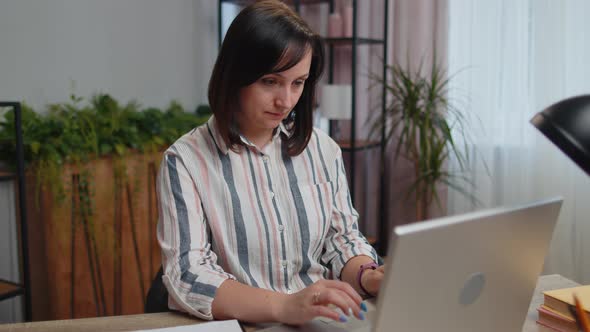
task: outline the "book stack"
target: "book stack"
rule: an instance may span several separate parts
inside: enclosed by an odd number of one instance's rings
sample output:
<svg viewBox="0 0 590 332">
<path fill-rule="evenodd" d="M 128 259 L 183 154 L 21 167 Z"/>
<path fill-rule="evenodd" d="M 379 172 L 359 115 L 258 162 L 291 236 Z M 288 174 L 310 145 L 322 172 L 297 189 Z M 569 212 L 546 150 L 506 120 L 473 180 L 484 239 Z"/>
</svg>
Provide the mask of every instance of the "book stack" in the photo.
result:
<svg viewBox="0 0 590 332">
<path fill-rule="evenodd" d="M 590 285 L 582 286 L 553 290 L 544 292 L 544 303 L 538 309 L 538 318 L 537 323 L 560 332 L 578 332 L 579 328 L 575 319 L 575 306 L 573 296 L 575 293 L 584 306 L 585 313 L 590 319 L 590 313 L 589 309 L 590 301 Z"/>
</svg>

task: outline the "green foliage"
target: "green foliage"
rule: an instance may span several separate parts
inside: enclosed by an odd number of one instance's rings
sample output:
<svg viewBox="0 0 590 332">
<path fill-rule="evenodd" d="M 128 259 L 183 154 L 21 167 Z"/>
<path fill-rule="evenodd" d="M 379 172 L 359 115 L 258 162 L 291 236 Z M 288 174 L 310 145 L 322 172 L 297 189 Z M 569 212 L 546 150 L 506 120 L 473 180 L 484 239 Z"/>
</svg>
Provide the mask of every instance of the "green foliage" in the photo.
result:
<svg viewBox="0 0 590 332">
<path fill-rule="evenodd" d="M 142 110 L 137 102 L 133 101 L 123 105 L 107 94 L 99 94 L 92 97 L 88 103 L 73 95 L 68 103 L 49 104 L 47 112 L 43 115 L 34 111 L 24 103 L 22 107 L 22 121 L 25 155 L 25 162 L 29 165 L 46 162 L 61 165 L 68 163 L 85 162 L 94 158 L 111 155 L 123 156 L 130 150 L 143 152 L 161 149 L 171 144 L 182 135 L 197 126 L 207 121 L 209 115 L 197 115 L 186 112 L 178 102 L 172 101 L 168 108 L 163 111 L 153 107 Z M 14 112 L 0 113 L 0 160 L 13 164 L 15 152 L 14 137 Z"/>
<path fill-rule="evenodd" d="M 201 104 L 196 108 L 195 113 L 196 114 L 200 116 L 208 116 L 212 115 L 212 111 L 209 105 L 205 104 Z"/>
<path fill-rule="evenodd" d="M 69 102 L 48 105 L 46 113 L 37 113 L 23 102 L 22 109 L 22 127 L 26 167 L 34 172 L 37 176 L 39 186 L 47 185 L 59 199 L 63 199 L 66 193 L 65 186 L 60 178 L 62 167 L 66 164 L 72 164 L 77 166 L 81 175 L 80 182 L 87 192 L 92 192 L 91 172 L 83 167 L 90 160 L 105 156 L 113 156 L 120 159 L 130 151 L 151 152 L 160 150 L 168 146 L 181 136 L 195 127 L 207 121 L 210 115 L 198 115 L 186 112 L 179 103 L 174 101 L 163 111 L 156 108 L 149 108 L 142 110 L 137 102 L 133 101 L 123 105 L 107 94 L 96 94 L 87 103 L 81 98 L 72 95 Z M 0 160 L 9 165 L 15 165 L 14 112 L 0 112 Z M 124 170 L 124 165 L 118 162 L 117 166 Z M 125 176 L 120 172 L 116 172 L 117 176 Z M 87 202 L 83 202 L 85 206 L 92 206 Z"/>
<path fill-rule="evenodd" d="M 390 101 L 387 105 L 385 114 L 374 121 L 373 128 L 374 132 L 385 132 L 386 140 L 394 142 L 396 159 L 400 156 L 414 163 L 415 179 L 408 194 L 414 193 L 418 204 L 417 215 L 419 220 L 427 216 L 427 207 L 434 200 L 441 206 L 440 198 L 436 189 L 438 184 L 444 184 L 470 197 L 465 187 L 473 185 L 462 174 L 470 158 L 466 148 L 458 149 L 454 135 L 460 135 L 466 147 L 468 140 L 465 134 L 466 118 L 462 112 L 454 107 L 448 98 L 449 78 L 435 59 L 430 72 L 424 75 L 421 64 L 415 71 L 398 64 L 388 65 L 390 81 L 384 82 L 382 78 L 372 77 L 385 88 Z M 447 161 L 452 155 L 459 163 L 459 172 L 453 174 L 448 170 Z"/>
</svg>

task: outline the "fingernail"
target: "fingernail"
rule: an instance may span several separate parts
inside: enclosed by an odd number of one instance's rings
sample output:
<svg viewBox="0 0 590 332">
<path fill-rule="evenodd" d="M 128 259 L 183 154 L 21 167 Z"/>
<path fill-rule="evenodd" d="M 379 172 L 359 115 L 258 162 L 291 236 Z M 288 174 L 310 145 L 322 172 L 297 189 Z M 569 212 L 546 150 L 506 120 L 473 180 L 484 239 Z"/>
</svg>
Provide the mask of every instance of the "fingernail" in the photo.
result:
<svg viewBox="0 0 590 332">
<path fill-rule="evenodd" d="M 348 316 L 350 317 L 354 316 L 354 314 L 352 308 L 349 307 L 348 310 Z"/>
<path fill-rule="evenodd" d="M 340 322 L 344 322 L 343 323 L 347 322 L 347 320 L 346 316 L 345 316 L 341 314 L 339 318 Z"/>
<path fill-rule="evenodd" d="M 360 307 L 364 312 L 367 312 L 368 308 L 367 310 L 367 306 L 365 302 L 363 302 L 365 301 L 361 302 Z"/>
<path fill-rule="evenodd" d="M 363 312 L 360 312 L 359 315 L 360 320 L 365 320 L 365 316 Z"/>
</svg>

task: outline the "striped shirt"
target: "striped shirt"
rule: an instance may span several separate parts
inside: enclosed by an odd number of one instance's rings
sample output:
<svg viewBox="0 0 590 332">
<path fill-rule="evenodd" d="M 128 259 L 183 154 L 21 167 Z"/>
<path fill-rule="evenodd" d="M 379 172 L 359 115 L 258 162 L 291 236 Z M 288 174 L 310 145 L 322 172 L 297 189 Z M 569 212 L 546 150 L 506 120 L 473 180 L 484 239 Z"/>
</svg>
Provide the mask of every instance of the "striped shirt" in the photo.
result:
<svg viewBox="0 0 590 332">
<path fill-rule="evenodd" d="M 163 281 L 169 293 L 169 308 L 185 311 L 203 319 L 212 319 L 211 305 L 217 289 L 226 279 L 233 279 L 248 285 L 285 293 L 294 293 L 321 279 L 339 277 L 346 262 L 356 255 L 367 255 L 377 260 L 376 253 L 359 231 L 357 223 L 358 215 L 351 203 L 341 151 L 337 144 L 322 131 L 314 130 L 309 144 L 300 155 L 289 157 L 283 148 L 281 132 L 287 133 L 282 125 L 262 151 L 242 137 L 247 146 L 236 153 L 227 147 L 218 133 L 213 116 L 209 122 L 184 135 L 165 152 L 158 177 L 159 218 L 158 227 L 158 240 L 161 247 L 164 273 Z"/>
</svg>

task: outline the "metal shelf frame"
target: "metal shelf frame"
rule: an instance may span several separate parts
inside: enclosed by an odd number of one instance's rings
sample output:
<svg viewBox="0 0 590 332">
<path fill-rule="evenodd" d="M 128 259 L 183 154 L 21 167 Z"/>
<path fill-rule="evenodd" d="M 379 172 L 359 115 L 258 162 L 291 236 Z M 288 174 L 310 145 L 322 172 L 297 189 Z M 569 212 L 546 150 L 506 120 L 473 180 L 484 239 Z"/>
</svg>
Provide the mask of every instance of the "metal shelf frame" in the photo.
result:
<svg viewBox="0 0 590 332">
<path fill-rule="evenodd" d="M 380 148 L 379 176 L 381 180 L 379 183 L 379 198 L 378 235 L 376 245 L 376 249 L 380 255 L 385 256 L 388 245 L 388 223 L 385 216 L 385 185 L 383 181 L 385 173 L 385 129 L 383 126 L 380 135 L 380 141 L 374 142 L 358 141 L 357 136 L 356 123 L 357 125 L 356 102 L 358 89 L 356 76 L 357 74 L 357 67 L 358 47 L 364 45 L 382 45 L 383 49 L 382 57 L 384 61 L 382 75 L 383 80 L 387 81 L 387 70 L 386 63 L 388 56 L 388 22 L 389 0 L 383 0 L 383 38 L 367 38 L 358 36 L 358 0 L 352 0 L 353 14 L 353 28 L 352 37 L 340 38 L 326 38 L 325 41 L 328 45 L 329 49 L 329 77 L 328 82 L 333 84 L 334 78 L 333 68 L 334 60 L 334 48 L 343 45 L 351 45 L 351 75 L 352 95 L 351 106 L 352 104 L 350 142 L 347 144 L 339 143 L 344 152 L 349 152 L 350 156 L 349 178 L 350 182 L 349 186 L 351 195 L 351 199 L 354 205 L 356 193 L 356 154 L 360 151 L 376 148 Z M 382 98 L 381 116 L 384 117 L 386 109 L 387 96 L 386 86 L 383 85 L 381 94 Z M 330 0 L 330 13 L 334 13 L 334 1 Z M 365 227 L 361 224 L 361 232 L 365 232 Z"/>
<path fill-rule="evenodd" d="M 16 174 L 12 175 L 2 176 L 1 179 L 7 181 L 16 179 L 17 183 L 18 207 L 17 220 L 19 220 L 20 248 L 22 279 L 22 284 L 11 283 L 21 289 L 16 291 L 12 291 L 4 297 L 0 295 L 0 300 L 20 295 L 24 295 L 24 313 L 25 321 L 30 321 L 32 317 L 31 303 L 30 280 L 28 245 L 27 213 L 26 202 L 24 154 L 24 147 L 22 127 L 22 111 L 20 102 L 4 101 L 0 101 L 0 108 L 11 108 L 15 114 L 14 118 L 16 147 Z"/>
</svg>

